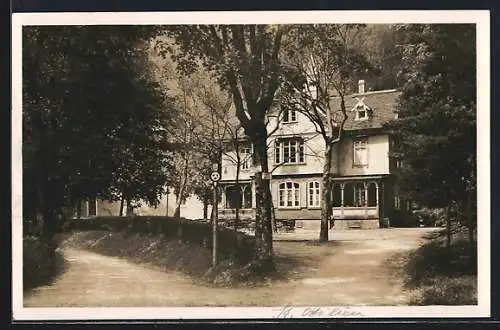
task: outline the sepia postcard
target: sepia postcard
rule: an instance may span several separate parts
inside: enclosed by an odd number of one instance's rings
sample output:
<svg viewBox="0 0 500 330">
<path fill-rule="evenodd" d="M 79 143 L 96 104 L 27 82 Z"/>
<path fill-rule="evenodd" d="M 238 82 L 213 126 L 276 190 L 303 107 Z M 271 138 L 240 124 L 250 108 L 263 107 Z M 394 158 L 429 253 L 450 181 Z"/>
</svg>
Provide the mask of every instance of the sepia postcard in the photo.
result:
<svg viewBox="0 0 500 330">
<path fill-rule="evenodd" d="M 157 320 L 240 320 L 406 318 L 471 318 L 490 317 L 490 17 L 488 11 L 288 11 L 16 13 L 12 14 L 12 308 L 14 321 Z"/>
</svg>

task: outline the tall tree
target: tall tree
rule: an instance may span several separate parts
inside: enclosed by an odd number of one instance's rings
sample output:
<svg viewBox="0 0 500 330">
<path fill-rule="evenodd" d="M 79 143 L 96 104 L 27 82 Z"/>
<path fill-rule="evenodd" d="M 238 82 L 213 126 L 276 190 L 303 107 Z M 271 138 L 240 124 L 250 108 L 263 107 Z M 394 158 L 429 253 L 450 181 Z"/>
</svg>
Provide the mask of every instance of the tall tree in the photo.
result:
<svg viewBox="0 0 500 330">
<path fill-rule="evenodd" d="M 397 32 L 403 56 L 404 70 L 401 74 L 405 81 L 399 103 L 399 119 L 390 124 L 397 141 L 393 155 L 395 159 L 402 160 L 404 165 L 397 173 L 400 193 L 424 206 L 450 209 L 451 205 L 458 205 L 463 214 L 467 214 L 471 239 L 474 228 L 473 213 L 465 210 L 474 210 L 476 163 L 476 43 L 475 26 L 463 24 L 399 25 L 395 27 Z M 449 213 L 447 218 L 449 230 L 451 218 Z M 450 243 L 451 233 L 448 229 L 448 246 Z"/>
<path fill-rule="evenodd" d="M 51 238 L 57 229 L 63 209 L 80 200 L 87 198 L 118 198 L 125 190 L 131 193 L 129 198 L 144 197 L 153 202 L 159 198 L 164 174 L 160 167 L 168 162 L 166 152 L 169 147 L 165 134 L 170 118 L 169 113 L 163 110 L 173 107 L 156 83 L 150 80 L 144 54 L 145 43 L 155 31 L 149 27 L 83 26 L 45 26 L 41 27 L 24 27 L 23 32 L 23 158 L 24 214 L 28 217 L 37 218 L 37 213 L 42 215 L 44 237 Z"/>
<path fill-rule="evenodd" d="M 301 26 L 288 35 L 285 45 L 288 68 L 288 78 L 282 86 L 280 96 L 282 103 L 282 108 L 294 109 L 305 115 L 312 122 L 324 141 L 325 147 L 322 186 L 320 241 L 328 241 L 328 232 L 332 211 L 331 190 L 334 165 L 333 163 L 338 144 L 342 142 L 344 125 L 348 117 L 345 102 L 346 95 L 351 92 L 353 76 L 361 72 L 367 71 L 370 67 L 366 59 L 356 47 L 356 41 L 365 26 L 352 24 L 343 25 L 337 24 Z"/>
<path fill-rule="evenodd" d="M 216 75 L 221 86 L 230 90 L 232 95 L 237 117 L 253 145 L 260 169 L 255 175 L 256 195 L 256 219 L 254 264 L 270 269 L 274 268 L 271 222 L 271 198 L 268 171 L 266 115 L 271 106 L 280 82 L 281 65 L 279 59 L 282 38 L 288 27 L 284 26 L 250 25 L 186 25 L 168 27 L 166 31 L 178 44 L 182 52 L 181 56 L 176 56 L 176 60 L 183 71 L 189 71 L 197 61 L 201 62 L 205 67 Z M 158 44 L 161 49 L 163 44 Z"/>
</svg>

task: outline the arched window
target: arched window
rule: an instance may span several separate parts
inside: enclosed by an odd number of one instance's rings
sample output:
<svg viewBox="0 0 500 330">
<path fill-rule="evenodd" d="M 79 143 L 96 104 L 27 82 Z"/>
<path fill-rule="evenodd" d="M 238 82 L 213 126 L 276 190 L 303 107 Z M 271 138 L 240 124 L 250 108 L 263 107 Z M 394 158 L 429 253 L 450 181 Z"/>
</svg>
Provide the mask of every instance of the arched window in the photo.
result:
<svg viewBox="0 0 500 330">
<path fill-rule="evenodd" d="M 342 205 L 341 188 L 340 184 L 334 184 L 332 190 L 332 206 L 335 207 L 341 207 Z"/>
<path fill-rule="evenodd" d="M 319 207 L 321 198 L 320 191 L 320 183 L 315 181 L 316 182 L 309 182 L 308 185 L 308 206 L 311 207 Z"/>
<path fill-rule="evenodd" d="M 300 207 L 300 188 L 298 183 L 294 182 L 284 182 L 279 185 L 279 207 Z"/>
<path fill-rule="evenodd" d="M 368 185 L 368 206 L 372 207 L 377 206 L 377 184 L 374 182 L 370 182 Z"/>
<path fill-rule="evenodd" d="M 352 183 L 346 183 L 344 186 L 344 206 L 348 207 L 352 207 L 355 206 L 354 201 L 354 187 Z"/>
</svg>

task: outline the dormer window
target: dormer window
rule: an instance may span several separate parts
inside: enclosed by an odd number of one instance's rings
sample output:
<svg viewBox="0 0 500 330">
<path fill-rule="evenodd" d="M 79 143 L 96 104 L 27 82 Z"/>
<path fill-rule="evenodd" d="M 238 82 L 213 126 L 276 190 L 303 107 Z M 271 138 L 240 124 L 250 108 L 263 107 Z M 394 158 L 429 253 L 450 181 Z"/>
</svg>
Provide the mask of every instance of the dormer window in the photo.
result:
<svg viewBox="0 0 500 330">
<path fill-rule="evenodd" d="M 362 106 L 360 107 L 358 106 L 356 110 L 356 119 L 358 120 L 362 120 L 368 118 L 366 109 Z"/>
<path fill-rule="evenodd" d="M 363 100 L 359 100 L 355 107 L 352 110 L 350 110 L 355 112 L 355 120 L 365 120 L 369 118 L 370 117 L 371 109 L 363 103 Z"/>
<path fill-rule="evenodd" d="M 288 110 L 285 110 L 283 113 L 283 123 L 288 123 L 297 122 L 297 111 L 292 109 Z"/>
</svg>

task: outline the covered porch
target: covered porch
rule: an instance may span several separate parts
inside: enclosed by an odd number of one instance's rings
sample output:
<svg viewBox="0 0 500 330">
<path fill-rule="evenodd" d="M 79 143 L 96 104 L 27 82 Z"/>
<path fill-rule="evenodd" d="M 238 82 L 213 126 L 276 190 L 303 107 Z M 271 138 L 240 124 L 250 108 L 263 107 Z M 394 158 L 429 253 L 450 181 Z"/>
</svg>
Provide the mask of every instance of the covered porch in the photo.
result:
<svg viewBox="0 0 500 330">
<path fill-rule="evenodd" d="M 335 227 L 378 227 L 379 219 L 383 217 L 383 207 L 384 203 L 383 182 L 382 177 L 344 177 L 342 178 L 335 178 L 332 188 L 332 203 L 333 209 L 332 215 L 335 220 Z M 371 224 L 365 223 L 371 220 Z"/>
<path fill-rule="evenodd" d="M 234 182 L 225 182 L 220 184 L 220 193 L 219 214 L 222 219 L 227 219 L 234 218 L 236 213 L 236 209 L 238 209 L 239 217 L 243 219 L 248 218 L 253 219 L 254 215 L 255 201 L 254 197 L 255 193 L 255 188 L 253 183 L 249 181 L 244 181 L 237 184 Z"/>
</svg>

